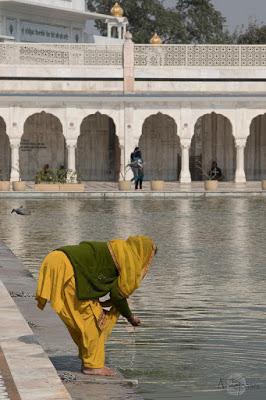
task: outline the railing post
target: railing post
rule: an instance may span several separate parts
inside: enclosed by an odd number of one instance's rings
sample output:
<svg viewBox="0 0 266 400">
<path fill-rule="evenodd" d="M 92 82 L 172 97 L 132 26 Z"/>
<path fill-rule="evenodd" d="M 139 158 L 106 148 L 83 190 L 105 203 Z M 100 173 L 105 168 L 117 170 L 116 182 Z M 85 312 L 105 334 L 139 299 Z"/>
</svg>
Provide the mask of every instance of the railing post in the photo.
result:
<svg viewBox="0 0 266 400">
<path fill-rule="evenodd" d="M 125 36 L 125 40 L 123 50 L 123 59 L 124 81 L 124 93 L 130 93 L 134 92 L 134 44 L 132 40 L 132 35 L 130 32 L 126 32 Z"/>
</svg>

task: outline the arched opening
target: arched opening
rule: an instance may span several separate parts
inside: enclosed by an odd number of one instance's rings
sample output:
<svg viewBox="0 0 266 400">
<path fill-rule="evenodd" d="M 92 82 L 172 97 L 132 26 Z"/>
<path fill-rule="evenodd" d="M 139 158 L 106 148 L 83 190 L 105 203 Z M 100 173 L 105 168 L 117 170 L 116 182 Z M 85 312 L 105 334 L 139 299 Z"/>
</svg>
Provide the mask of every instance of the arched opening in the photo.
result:
<svg viewBox="0 0 266 400">
<path fill-rule="evenodd" d="M 259 180 L 266 179 L 266 114 L 262 114 L 264 115 L 259 115 L 252 120 L 250 127 L 250 134 L 247 140 L 245 151 L 245 164 L 246 180 Z"/>
<path fill-rule="evenodd" d="M 179 179 L 179 177 L 181 166 L 181 154 L 180 141 L 177 135 L 177 127 L 174 119 L 167 115 L 160 113 L 149 116 L 145 121 L 143 125 L 142 132 L 139 142 L 139 146 L 141 150 L 144 163 L 144 174 L 145 180 L 157 180 L 175 181 Z"/>
<path fill-rule="evenodd" d="M 78 174 L 82 180 L 89 181 L 118 181 L 120 169 L 120 150 L 118 137 L 116 136 L 115 129 L 115 125 L 112 119 L 108 116 L 97 112 L 96 114 L 87 116 L 82 122 L 80 130 L 80 135 L 77 142 L 76 158 L 77 170 Z"/>
<path fill-rule="evenodd" d="M 191 142 L 190 153 L 190 164 L 191 178 L 193 181 L 197 181 L 206 179 L 211 167 L 213 161 L 216 161 L 219 167 L 221 168 L 223 176 L 222 180 L 229 181 L 234 179 L 236 166 L 236 154 L 234 140 L 232 133 L 232 127 L 230 121 L 224 115 L 213 113 L 204 115 L 199 118 L 195 125 L 194 135 Z"/>
<path fill-rule="evenodd" d="M 6 133 L 6 125 L 2 117 L 0 117 L 0 180 L 10 180 L 11 164 L 11 151 L 9 139 L 7 134 Z"/>
<path fill-rule="evenodd" d="M 35 179 L 36 173 L 38 170 L 42 169 L 45 164 L 49 164 L 49 167 L 53 169 L 58 168 L 63 165 L 67 166 L 65 161 L 67 157 L 65 140 L 61 123 L 57 117 L 51 114 L 44 112 L 34 114 L 27 118 L 24 125 L 24 132 L 21 139 L 20 152 L 20 168 L 22 180 L 30 181 Z"/>
</svg>

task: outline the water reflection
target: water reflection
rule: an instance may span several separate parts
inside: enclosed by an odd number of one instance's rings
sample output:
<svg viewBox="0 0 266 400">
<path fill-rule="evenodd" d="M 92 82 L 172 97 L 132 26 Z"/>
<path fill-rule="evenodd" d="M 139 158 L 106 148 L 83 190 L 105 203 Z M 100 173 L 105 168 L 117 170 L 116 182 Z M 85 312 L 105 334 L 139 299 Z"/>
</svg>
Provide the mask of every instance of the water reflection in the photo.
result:
<svg viewBox="0 0 266 400">
<path fill-rule="evenodd" d="M 152 236 L 159 246 L 159 250 L 150 272 L 140 288 L 131 299 L 131 306 L 143 320 L 143 325 L 135 331 L 122 320 L 116 328 L 108 346 L 108 356 L 112 364 L 121 368 L 125 375 L 140 379 L 139 391 L 145 399 L 164 399 L 189 397 L 197 400 L 223 398 L 217 390 L 219 378 L 234 372 L 258 379 L 265 377 L 265 299 L 266 259 L 264 239 L 266 231 L 265 212 L 266 200 L 246 198 L 212 198 L 206 199 L 150 200 L 129 199 L 113 200 L 25 200 L 23 206 L 31 209 L 32 214 L 28 216 L 10 215 L 11 209 L 21 205 L 14 200 L 0 200 L 0 219 L 1 237 L 14 252 L 35 274 L 42 258 L 51 250 L 65 244 L 78 242 L 82 240 L 107 240 L 114 237 L 126 237 L 131 234 L 146 234 Z M 261 390 L 244 395 L 253 399 L 260 399 Z"/>
</svg>

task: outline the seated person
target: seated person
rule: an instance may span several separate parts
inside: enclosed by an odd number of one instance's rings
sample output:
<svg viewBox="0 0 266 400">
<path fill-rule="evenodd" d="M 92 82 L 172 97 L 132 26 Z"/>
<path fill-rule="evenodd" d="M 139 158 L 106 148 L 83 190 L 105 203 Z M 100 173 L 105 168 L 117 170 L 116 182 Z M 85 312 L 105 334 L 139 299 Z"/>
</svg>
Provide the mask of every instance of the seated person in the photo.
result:
<svg viewBox="0 0 266 400">
<path fill-rule="evenodd" d="M 49 164 L 45 164 L 43 167 L 43 172 L 46 176 L 48 174 L 49 168 L 50 170 Z"/>
<path fill-rule="evenodd" d="M 211 169 L 208 174 L 211 180 L 216 180 L 221 181 L 223 178 L 222 170 L 219 168 L 216 161 L 213 161 L 212 164 Z"/>
</svg>

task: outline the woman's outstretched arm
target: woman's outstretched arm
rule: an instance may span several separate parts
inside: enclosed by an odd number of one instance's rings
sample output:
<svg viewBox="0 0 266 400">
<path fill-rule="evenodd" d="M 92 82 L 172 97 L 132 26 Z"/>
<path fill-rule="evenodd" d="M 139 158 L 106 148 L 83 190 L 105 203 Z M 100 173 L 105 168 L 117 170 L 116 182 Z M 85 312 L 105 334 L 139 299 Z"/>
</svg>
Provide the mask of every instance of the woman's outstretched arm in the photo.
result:
<svg viewBox="0 0 266 400">
<path fill-rule="evenodd" d="M 120 293 L 116 282 L 112 289 L 110 293 L 111 301 L 112 305 L 119 311 L 121 315 L 125 317 L 131 325 L 136 326 L 140 325 L 140 321 L 139 318 L 135 317 L 130 309 L 126 298 L 121 295 Z"/>
</svg>

